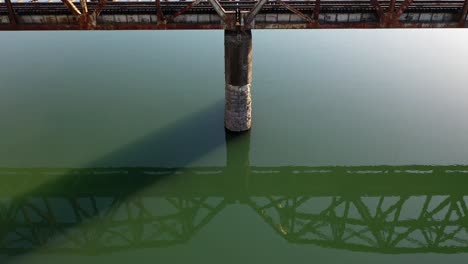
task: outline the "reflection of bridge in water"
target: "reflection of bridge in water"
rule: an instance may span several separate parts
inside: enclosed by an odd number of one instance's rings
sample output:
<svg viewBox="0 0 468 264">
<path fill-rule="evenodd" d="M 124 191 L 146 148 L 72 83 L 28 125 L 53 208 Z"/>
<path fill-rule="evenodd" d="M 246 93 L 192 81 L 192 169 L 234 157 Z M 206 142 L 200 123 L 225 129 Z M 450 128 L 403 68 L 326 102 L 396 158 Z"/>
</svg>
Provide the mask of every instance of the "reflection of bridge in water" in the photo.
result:
<svg viewBox="0 0 468 264">
<path fill-rule="evenodd" d="M 0 252 L 14 255 L 37 249 L 50 253 L 99 254 L 127 249 L 162 247 L 187 242 L 214 217 L 230 204 L 239 203 L 250 207 L 281 236 L 292 243 L 316 245 L 343 249 L 397 254 L 401 253 L 432 252 L 445 253 L 468 252 L 468 225 L 467 210 L 468 192 L 466 188 L 468 167 L 455 166 L 439 167 L 426 166 L 326 167 L 258 167 L 232 166 L 229 162 L 227 167 L 169 169 L 159 168 L 77 169 L 0 169 L 0 179 L 9 179 L 0 188 L 3 197 L 0 200 Z M 50 183 L 18 195 L 18 190 L 28 190 L 28 186 L 37 186 L 38 181 Z"/>
</svg>

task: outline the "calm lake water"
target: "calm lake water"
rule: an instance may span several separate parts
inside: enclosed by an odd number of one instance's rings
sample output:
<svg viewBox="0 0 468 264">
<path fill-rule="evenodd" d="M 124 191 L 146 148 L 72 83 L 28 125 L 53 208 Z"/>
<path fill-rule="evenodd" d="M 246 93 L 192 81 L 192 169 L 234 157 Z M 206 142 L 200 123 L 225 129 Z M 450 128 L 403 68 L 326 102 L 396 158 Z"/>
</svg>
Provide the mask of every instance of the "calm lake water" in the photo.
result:
<svg viewBox="0 0 468 264">
<path fill-rule="evenodd" d="M 468 256 L 468 92 L 466 88 L 468 63 L 468 30 L 339 30 L 281 31 L 253 31 L 253 126 L 251 132 L 240 135 L 227 134 L 223 128 L 224 86 L 223 31 L 55 32 L 1 32 L 0 39 L 0 263 L 312 263 L 462 263 Z"/>
</svg>

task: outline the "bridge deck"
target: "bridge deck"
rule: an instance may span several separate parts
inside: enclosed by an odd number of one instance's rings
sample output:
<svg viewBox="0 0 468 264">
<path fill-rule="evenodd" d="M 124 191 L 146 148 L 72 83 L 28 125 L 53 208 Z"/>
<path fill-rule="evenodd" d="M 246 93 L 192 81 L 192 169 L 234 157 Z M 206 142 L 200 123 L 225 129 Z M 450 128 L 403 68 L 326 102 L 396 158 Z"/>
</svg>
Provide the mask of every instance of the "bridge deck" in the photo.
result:
<svg viewBox="0 0 468 264">
<path fill-rule="evenodd" d="M 84 5 L 67 0 L 60 2 L 35 2 L 21 3 L 4 0 L 6 3 L 0 3 L 0 30 L 52 30 L 97 29 L 114 30 L 123 29 L 266 29 L 331 28 L 380 28 L 384 27 L 403 28 L 446 28 L 465 27 L 468 8 L 467 0 L 422 1 L 410 0 L 393 0 L 381 1 L 373 0 L 329 1 L 325 0 L 303 1 L 270 1 L 266 0 L 252 1 L 220 1 L 214 0 L 200 1 L 159 2 L 161 0 L 141 2 L 113 2 L 102 0 L 98 2 L 89 2 Z"/>
</svg>

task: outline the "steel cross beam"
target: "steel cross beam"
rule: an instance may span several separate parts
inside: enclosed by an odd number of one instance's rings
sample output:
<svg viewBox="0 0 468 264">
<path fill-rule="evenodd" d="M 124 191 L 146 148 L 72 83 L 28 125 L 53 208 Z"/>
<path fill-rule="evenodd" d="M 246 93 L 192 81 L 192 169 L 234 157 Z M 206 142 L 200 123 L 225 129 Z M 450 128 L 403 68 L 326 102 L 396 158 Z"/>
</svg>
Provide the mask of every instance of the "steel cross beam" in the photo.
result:
<svg viewBox="0 0 468 264">
<path fill-rule="evenodd" d="M 314 24 L 316 21 L 312 18 L 306 15 L 297 9 L 285 2 L 286 1 L 280 0 L 276 0 L 278 3 L 282 5 L 287 9 L 296 14 L 311 24 Z"/>
<path fill-rule="evenodd" d="M 321 0 L 316 0 L 315 3 L 315 5 L 313 15 L 313 19 L 317 21 L 317 23 L 319 22 L 320 8 L 320 4 Z"/>
<path fill-rule="evenodd" d="M 62 1 L 72 13 L 75 16 L 80 16 L 82 13 L 81 12 L 74 4 L 71 0 L 62 0 Z"/>
<path fill-rule="evenodd" d="M 99 16 L 103 8 L 105 7 L 106 3 L 107 0 L 99 0 L 99 2 L 94 11 L 92 12 L 97 16 Z"/>
<path fill-rule="evenodd" d="M 209 2 L 213 7 L 220 18 L 224 21 L 226 21 L 226 11 L 217 0 L 208 0 Z"/>
<path fill-rule="evenodd" d="M 192 2 L 191 3 L 169 17 L 164 20 L 168 21 L 172 21 L 173 20 L 177 17 L 183 14 L 189 10 L 193 7 L 199 4 L 203 0 L 196 0 Z"/>
<path fill-rule="evenodd" d="M 201 2 L 205 0 L 196 0 L 184 7 L 170 16 L 167 17 L 163 15 L 161 8 L 160 0 L 156 0 L 157 16 L 159 25 L 160 24 L 167 24 L 167 23 L 172 21 L 177 17 L 184 14 L 185 13 L 189 10 L 201 3 Z M 226 10 L 225 10 L 217 0 L 208 0 L 208 1 L 212 6 L 222 21 L 228 24 L 228 19 Z"/>
<path fill-rule="evenodd" d="M 88 5 L 88 0 L 83 0 L 72 2 L 76 0 L 61 0 L 62 4 L 42 2 L 31 4 L 11 4 L 11 0 L 5 0 L 6 4 L 1 6 L 2 13 L 1 17 L 0 30 L 106 30 L 215 29 L 243 30 L 256 29 L 293 29 L 316 28 L 332 29 L 347 28 L 452 28 L 465 26 L 463 22 L 468 16 L 468 3 L 464 0 L 429 0 L 425 1 L 401 0 L 344 0 L 332 1 L 310 0 L 305 1 L 289 0 L 273 0 L 241 1 L 237 2 L 213 0 L 166 1 L 162 0 L 149 1 L 109 2 L 102 0 L 89 0 L 96 3 Z M 437 19 L 428 20 L 417 15 L 427 13 L 436 15 Z M 411 15 L 405 16 L 401 15 L 411 7 Z M 74 15 L 74 20 L 69 19 L 67 11 Z M 217 14 L 222 20 L 213 19 L 213 14 Z M 98 16 L 105 16 L 98 25 Z M 153 22 L 156 14 L 157 22 Z M 51 19 L 58 22 L 50 23 Z"/>
<path fill-rule="evenodd" d="M 95 9 L 90 14 L 87 4 L 87 0 L 80 0 L 81 8 L 82 8 L 82 12 L 78 9 L 76 5 L 70 0 L 61 0 L 67 7 L 71 12 L 78 19 L 79 27 L 82 29 L 94 29 L 97 24 L 97 18 L 102 11 L 105 5 L 107 0 L 99 0 L 99 1 Z"/>
<path fill-rule="evenodd" d="M 378 14 L 379 18 L 384 16 L 385 13 L 379 2 L 376 0 L 371 0 L 372 5 L 373 5 L 376 10 L 377 14 Z"/>
<path fill-rule="evenodd" d="M 318 25 L 319 22 L 318 22 L 320 10 L 320 0 L 316 0 L 313 15 L 312 17 L 308 16 L 284 1 L 280 0 L 276 0 L 276 2 L 283 6 L 290 11 L 296 14 L 312 25 Z M 256 16 L 267 2 L 269 1 L 267 0 L 259 0 L 256 4 L 246 16 L 244 20 L 244 25 L 248 26 L 246 27 L 251 27 L 252 22 L 254 21 Z"/>
<path fill-rule="evenodd" d="M 394 12 L 395 6 L 395 4 L 396 0 L 390 0 L 390 4 L 389 9 L 390 12 Z"/>
<path fill-rule="evenodd" d="M 80 0 L 81 5 L 83 12 L 83 13 L 87 14 L 88 13 L 87 0 Z"/>
<path fill-rule="evenodd" d="M 384 10 L 378 1 L 379 0 L 371 0 L 371 2 L 375 9 L 379 18 L 379 23 L 380 27 L 395 27 L 399 25 L 399 21 L 401 16 L 411 4 L 414 0 L 405 0 L 399 7 L 397 11 L 395 11 L 396 0 L 390 0 L 390 4 L 388 10 Z"/>
<path fill-rule="evenodd" d="M 267 2 L 269 1 L 267 0 L 259 0 L 255 5 L 244 18 L 244 25 L 251 25 L 251 24 L 254 20 L 256 16 Z"/>
<path fill-rule="evenodd" d="M 7 7 L 8 11 L 8 12 L 10 23 L 11 24 L 15 25 L 18 24 L 17 18 L 11 2 L 11 0 L 5 0 L 5 3 Z"/>
<path fill-rule="evenodd" d="M 413 0 L 405 0 L 400 6 L 397 12 L 398 19 L 403 13 L 404 13 L 413 2 Z"/>
<path fill-rule="evenodd" d="M 156 5 L 157 19 L 157 24 L 162 24 L 164 20 L 164 15 L 161 9 L 161 0 L 157 0 L 155 1 Z"/>
</svg>

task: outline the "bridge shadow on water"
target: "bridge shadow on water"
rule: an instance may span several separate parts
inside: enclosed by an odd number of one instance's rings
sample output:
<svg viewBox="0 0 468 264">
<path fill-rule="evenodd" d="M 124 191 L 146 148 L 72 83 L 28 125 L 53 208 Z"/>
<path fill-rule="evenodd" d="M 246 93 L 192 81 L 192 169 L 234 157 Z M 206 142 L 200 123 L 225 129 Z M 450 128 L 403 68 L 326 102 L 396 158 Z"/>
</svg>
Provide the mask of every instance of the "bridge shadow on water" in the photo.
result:
<svg viewBox="0 0 468 264">
<path fill-rule="evenodd" d="M 162 172 L 150 173 L 152 164 L 163 164 L 168 167 L 184 167 L 217 148 L 225 144 L 223 121 L 224 101 L 218 102 L 151 134 L 100 159 L 87 164 L 84 169 L 70 168 L 16 169 L 8 168 L 0 169 L 1 190 L 0 207 L 0 251 L 9 254 L 21 254 L 36 250 L 47 248 L 46 244 L 51 241 L 59 241 L 63 235 L 76 242 L 80 240 L 73 239 L 68 234 L 81 225 L 88 226 L 91 220 L 95 220 L 94 224 L 104 224 L 98 217 L 104 210 L 113 211 L 122 202 L 146 188 L 177 174 L 177 169 L 166 169 Z M 109 204 L 98 204 L 94 196 L 96 190 L 112 193 L 118 197 Z M 82 196 L 82 190 L 92 196 L 91 205 L 93 210 L 89 212 L 82 208 L 81 201 L 86 198 Z M 56 215 L 74 219 L 62 225 L 55 220 Z M 14 223 L 29 224 L 32 229 L 24 233 Z M 60 200 L 72 205 L 74 211 L 70 212 L 60 206 Z M 58 212 L 52 212 L 54 205 L 54 198 L 59 207 Z M 48 223 L 52 229 L 48 230 L 44 229 L 44 223 Z M 146 172 L 139 176 L 135 171 L 142 172 Z"/>
<path fill-rule="evenodd" d="M 133 249 L 166 247 L 187 242 L 227 206 L 238 202 L 255 211 L 278 235 L 291 243 L 316 245 L 333 248 L 394 254 L 431 252 L 444 253 L 468 252 L 468 176 L 468 166 L 419 166 L 295 167 L 251 167 L 249 160 L 250 134 L 222 133 L 223 105 L 218 103 L 99 160 L 83 168 L 4 168 L 0 169 L 0 253 L 12 256 L 30 253 L 96 255 Z M 193 161 L 223 145 L 226 146 L 227 166 L 209 167 L 190 167 Z M 172 167 L 155 167 L 150 164 L 175 162 Z"/>
</svg>

